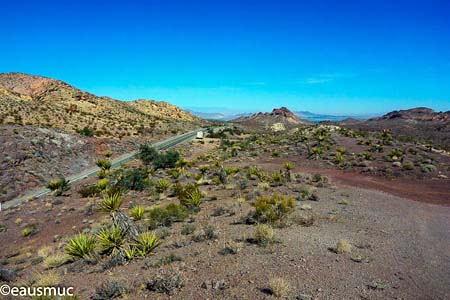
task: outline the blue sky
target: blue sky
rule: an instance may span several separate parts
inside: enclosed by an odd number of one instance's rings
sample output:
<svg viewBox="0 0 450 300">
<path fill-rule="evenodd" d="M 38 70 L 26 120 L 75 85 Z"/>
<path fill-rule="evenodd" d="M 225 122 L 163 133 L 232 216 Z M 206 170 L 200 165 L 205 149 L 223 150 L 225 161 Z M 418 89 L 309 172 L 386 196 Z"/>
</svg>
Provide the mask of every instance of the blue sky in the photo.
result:
<svg viewBox="0 0 450 300">
<path fill-rule="evenodd" d="M 306 110 L 318 113 L 341 114 L 376 114 L 396 109 L 425 106 L 440 110 L 450 110 L 450 1 L 441 0 L 405 1 L 360 0 L 354 1 L 166 1 L 94 1 L 20 1 L 2 0 L 0 72 L 22 72 L 57 78 L 90 92 L 124 100 L 141 98 L 163 100 L 188 108 L 203 110 L 225 109 L 237 111 L 266 111 L 283 105 L 295 110 Z"/>
</svg>

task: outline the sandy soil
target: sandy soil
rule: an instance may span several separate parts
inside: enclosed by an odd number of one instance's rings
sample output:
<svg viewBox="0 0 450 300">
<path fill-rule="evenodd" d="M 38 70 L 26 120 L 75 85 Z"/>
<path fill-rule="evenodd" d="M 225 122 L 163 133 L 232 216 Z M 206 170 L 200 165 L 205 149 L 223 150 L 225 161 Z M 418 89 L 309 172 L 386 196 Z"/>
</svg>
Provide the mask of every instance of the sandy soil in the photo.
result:
<svg viewBox="0 0 450 300">
<path fill-rule="evenodd" d="M 310 227 L 298 225 L 274 229 L 278 242 L 265 248 L 248 242 L 254 231 L 254 226 L 238 223 L 253 207 L 247 202 L 238 207 L 236 191 L 226 186 L 201 186 L 203 193 L 218 199 L 203 203 L 201 211 L 189 221 L 199 229 L 206 224 L 212 224 L 219 232 L 218 239 L 194 243 L 191 235 L 180 235 L 182 223 L 177 223 L 172 226 L 170 235 L 152 256 L 104 271 L 101 263 L 94 265 L 67 264 L 57 269 L 63 278 L 63 284 L 75 286 L 82 299 L 88 299 L 98 285 L 109 279 L 125 281 L 134 288 L 127 299 L 273 299 L 267 289 L 270 278 L 283 277 L 290 285 L 287 299 L 372 299 L 439 300 L 450 299 L 450 206 L 442 201 L 449 192 L 444 188 L 442 196 L 432 192 L 441 192 L 430 185 L 419 182 L 390 184 L 378 178 L 369 178 L 340 171 L 320 169 L 321 173 L 329 176 L 333 185 L 315 189 L 320 201 L 297 201 L 297 211 L 293 214 L 313 213 L 317 221 Z M 52 242 L 54 235 L 67 236 L 90 226 L 89 221 L 97 222 L 106 215 L 97 211 L 90 215 L 86 214 L 87 199 L 82 199 L 73 191 L 70 196 L 55 198 L 51 196 L 33 201 L 13 210 L 0 213 L 0 224 L 7 225 L 8 231 L 0 233 L 2 244 L 0 255 L 7 268 L 23 269 L 21 280 L 35 272 L 42 272 L 42 265 L 31 265 L 38 249 L 45 245 L 58 246 Z M 145 290 L 145 282 L 159 274 L 180 273 L 184 279 L 184 286 L 169 296 Z M 230 161 L 227 165 L 257 165 L 267 170 L 279 169 L 283 160 L 264 158 Z M 131 202 L 145 204 L 178 202 L 173 198 L 157 201 L 142 193 L 133 192 L 126 195 L 126 201 L 122 206 L 125 211 Z M 271 188 L 262 194 L 280 193 L 294 195 L 302 183 L 292 183 L 284 186 Z M 20 233 L 23 227 L 14 223 L 20 217 L 23 224 L 37 223 L 38 232 L 30 237 L 22 237 Z M 341 238 L 348 240 L 352 246 L 352 254 L 337 254 L 331 250 Z M 159 267 L 151 266 L 170 253 L 180 256 L 182 261 Z M 242 249 L 235 255 L 223 255 L 218 252 L 229 242 L 238 243 Z M 201 150 L 202 144 L 197 143 L 190 154 L 192 158 L 214 149 L 214 144 L 204 143 L 208 151 Z M 317 169 L 298 163 L 298 172 L 314 174 Z M 218 207 L 230 208 L 235 214 L 212 215 Z M 244 194 L 249 194 L 257 188 L 257 181 L 251 181 Z M 213 289 L 208 282 L 222 282 L 223 288 Z M 232 185 L 238 181 L 238 177 L 230 180 Z M 341 199 L 346 199 L 348 203 L 343 205 Z M 409 186 L 415 186 L 414 190 L 408 191 Z M 423 196 L 415 197 L 416 192 Z"/>
</svg>

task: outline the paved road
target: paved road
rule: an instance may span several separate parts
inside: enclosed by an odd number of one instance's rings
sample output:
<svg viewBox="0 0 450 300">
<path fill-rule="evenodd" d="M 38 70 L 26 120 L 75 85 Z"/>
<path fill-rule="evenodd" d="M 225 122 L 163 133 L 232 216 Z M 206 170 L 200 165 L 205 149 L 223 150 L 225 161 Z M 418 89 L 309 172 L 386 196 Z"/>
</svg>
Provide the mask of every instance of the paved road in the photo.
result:
<svg viewBox="0 0 450 300">
<path fill-rule="evenodd" d="M 168 139 L 154 144 L 152 146 L 159 150 L 165 150 L 182 143 L 188 141 L 195 139 L 197 132 L 207 130 L 204 128 L 200 128 L 193 131 L 174 137 Z M 32 191 L 24 196 L 5 202 L 1 204 L 1 209 L 4 210 L 13 207 L 17 206 L 29 200 L 29 199 L 36 198 L 49 194 L 51 191 L 44 187 L 37 190 Z M 71 176 L 66 177 L 66 179 L 73 183 L 77 182 L 83 179 L 97 174 L 101 169 L 97 167 L 93 167 Z M 122 155 L 111 161 L 112 163 L 112 168 L 119 166 L 133 159 L 139 151 L 132 151 L 132 152 Z"/>
</svg>

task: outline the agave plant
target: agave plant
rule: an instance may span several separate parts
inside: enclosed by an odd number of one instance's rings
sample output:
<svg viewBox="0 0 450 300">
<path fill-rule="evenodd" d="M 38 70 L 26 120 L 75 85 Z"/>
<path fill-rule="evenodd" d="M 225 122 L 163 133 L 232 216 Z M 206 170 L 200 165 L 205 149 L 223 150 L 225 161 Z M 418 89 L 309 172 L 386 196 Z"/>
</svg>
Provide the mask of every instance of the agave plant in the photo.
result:
<svg viewBox="0 0 450 300">
<path fill-rule="evenodd" d="M 156 183 L 156 189 L 159 193 L 163 193 L 164 192 L 168 189 L 170 185 L 170 181 L 168 179 L 162 178 L 164 179 L 159 179 Z"/>
<path fill-rule="evenodd" d="M 198 188 L 195 188 L 195 189 L 187 194 L 187 197 L 186 197 L 180 201 L 182 205 L 183 205 L 194 211 L 199 209 L 200 205 L 202 202 L 202 194 Z"/>
<path fill-rule="evenodd" d="M 111 195 L 105 196 L 100 205 L 100 209 L 103 211 L 108 212 L 113 212 L 119 210 L 123 200 L 119 192 Z"/>
<path fill-rule="evenodd" d="M 130 212 L 130 216 L 135 220 L 141 220 L 144 214 L 145 210 L 145 208 L 143 206 L 137 205 L 133 207 Z"/>
<path fill-rule="evenodd" d="M 102 253 L 115 254 L 120 250 L 125 240 L 126 232 L 118 226 L 114 225 L 109 228 L 103 228 L 98 232 L 97 237 L 99 244 L 99 248 Z"/>
<path fill-rule="evenodd" d="M 74 237 L 69 240 L 66 247 L 66 253 L 71 256 L 77 258 L 88 258 L 93 254 L 96 247 L 96 240 L 94 236 L 82 233 L 80 233 Z"/>
<path fill-rule="evenodd" d="M 154 232 L 150 232 L 148 231 L 141 233 L 136 239 L 135 237 L 135 242 L 133 245 L 138 256 L 144 257 L 150 253 L 161 244 L 161 239 L 156 236 Z"/>
</svg>

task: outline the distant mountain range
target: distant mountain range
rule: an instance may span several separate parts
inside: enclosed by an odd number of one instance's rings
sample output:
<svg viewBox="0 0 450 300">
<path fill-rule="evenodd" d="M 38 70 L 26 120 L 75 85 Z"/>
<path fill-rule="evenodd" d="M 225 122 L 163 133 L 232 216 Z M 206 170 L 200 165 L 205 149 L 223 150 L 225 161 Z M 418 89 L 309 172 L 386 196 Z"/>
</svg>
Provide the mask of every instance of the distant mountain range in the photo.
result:
<svg viewBox="0 0 450 300">
<path fill-rule="evenodd" d="M 318 114 L 306 111 L 292 111 L 296 116 L 303 120 L 314 123 L 318 123 L 322 121 L 327 121 L 338 122 L 350 118 L 360 120 L 368 119 L 364 116 L 354 116 L 338 115 Z M 254 113 L 240 113 L 238 114 L 230 112 L 204 112 L 192 110 L 187 110 L 192 114 L 196 116 L 204 119 L 220 121 L 228 121 L 250 116 Z"/>
</svg>

